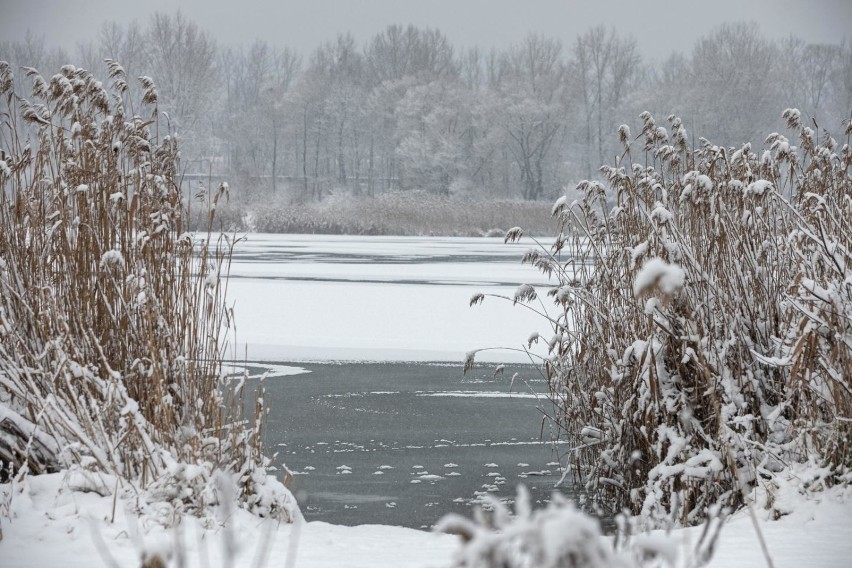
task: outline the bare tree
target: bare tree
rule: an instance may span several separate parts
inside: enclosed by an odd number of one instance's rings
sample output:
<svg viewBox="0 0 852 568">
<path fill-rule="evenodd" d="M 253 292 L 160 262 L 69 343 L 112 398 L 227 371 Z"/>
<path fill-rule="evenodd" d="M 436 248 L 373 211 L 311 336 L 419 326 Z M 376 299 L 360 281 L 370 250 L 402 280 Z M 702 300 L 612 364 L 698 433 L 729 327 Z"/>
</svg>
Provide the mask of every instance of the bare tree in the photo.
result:
<svg viewBox="0 0 852 568">
<path fill-rule="evenodd" d="M 315 74 L 327 87 L 324 110 L 325 114 L 324 120 L 328 122 L 330 131 L 333 135 L 335 148 L 334 157 L 337 182 L 342 188 L 348 185 L 349 172 L 355 172 L 356 184 L 360 165 L 360 135 L 357 123 L 361 105 L 364 99 L 364 58 L 356 47 L 354 39 L 350 34 L 339 34 L 335 42 L 324 44 L 314 54 L 309 72 Z"/>
<path fill-rule="evenodd" d="M 753 23 L 722 24 L 714 33 L 698 39 L 691 56 L 691 88 L 692 118 L 695 130 L 702 133 L 702 137 L 715 139 L 724 143 L 737 146 L 756 139 L 774 123 L 780 111 L 778 107 L 777 82 L 773 74 L 774 62 L 777 56 L 777 48 L 760 34 L 757 24 Z"/>
<path fill-rule="evenodd" d="M 272 192 L 277 193 L 277 184 L 283 157 L 288 119 L 285 101 L 287 94 L 300 72 L 301 59 L 297 53 L 290 49 L 277 49 L 259 40 L 254 42 L 248 50 L 225 49 L 219 57 L 219 70 L 220 82 L 225 88 L 221 134 L 227 141 L 230 171 L 245 176 L 269 175 Z"/>
<path fill-rule="evenodd" d="M 559 41 L 539 35 L 529 35 L 521 44 L 513 47 L 503 57 L 500 64 L 498 89 L 502 110 L 502 123 L 508 138 L 508 148 L 519 170 L 523 198 L 530 200 L 539 199 L 545 196 L 544 178 L 550 151 L 558 133 L 564 126 L 566 117 L 562 111 L 565 69 L 561 56 L 562 47 Z"/>
<path fill-rule="evenodd" d="M 464 51 L 459 58 L 459 65 L 460 77 L 465 86 L 472 91 L 480 91 L 486 84 L 486 76 L 485 59 L 481 50 L 477 47 L 473 47 Z"/>
<path fill-rule="evenodd" d="M 785 106 L 795 106 L 810 116 L 818 116 L 829 101 L 832 75 L 841 57 L 842 49 L 840 45 L 808 44 L 799 38 L 791 36 L 779 42 L 779 51 L 776 63 L 779 90 Z"/>
<path fill-rule="evenodd" d="M 412 26 L 390 25 L 361 45 L 344 33 L 311 52 L 304 72 L 299 54 L 262 41 L 241 47 L 219 49 L 210 35 L 179 12 L 156 15 L 148 22 L 125 25 L 107 21 L 88 42 L 77 46 L 76 61 L 101 75 L 106 57 L 120 62 L 129 77 L 150 76 L 157 82 L 162 121 L 182 136 L 185 162 L 202 162 L 251 181 L 246 187 L 266 186 L 280 194 L 282 177 L 292 180 L 304 199 L 319 199 L 330 190 L 356 193 L 420 187 L 443 194 L 522 196 L 527 199 L 546 198 L 582 177 L 594 179 L 600 166 L 621 151 L 612 132 L 643 110 L 682 116 L 684 126 L 706 138 L 735 146 L 755 139 L 762 132 L 781 129 L 780 111 L 793 105 L 829 128 L 852 113 L 852 44 L 814 45 L 793 37 L 777 42 L 764 39 L 755 24 L 728 24 L 697 40 L 689 53 L 674 53 L 656 68 L 643 65 L 635 40 L 600 25 L 573 39 L 567 54 L 557 40 L 533 34 L 506 50 L 470 48 L 458 53 L 440 30 Z M 43 38 L 30 34 L 22 42 L 0 42 L 0 57 L 18 67 L 56 68 L 70 61 L 63 51 L 49 48 Z M 126 97 L 130 113 L 138 93 Z M 132 92 L 138 88 L 135 81 L 127 81 Z"/>
<path fill-rule="evenodd" d="M 397 106 L 396 113 L 400 118 L 399 128 L 403 134 L 396 152 L 404 173 L 404 187 L 422 188 L 440 195 L 449 196 L 454 185 L 466 178 L 471 164 L 471 132 L 475 127 L 471 110 L 473 106 L 469 98 L 472 94 L 459 82 L 434 81 L 425 85 L 411 88 Z"/>
<path fill-rule="evenodd" d="M 103 57 L 112 59 L 119 62 L 131 77 L 141 74 L 145 66 L 147 48 L 145 34 L 138 22 L 134 21 L 124 27 L 114 22 L 107 22 L 103 24 L 98 36 L 98 41 Z"/>
<path fill-rule="evenodd" d="M 415 76 L 426 80 L 457 75 L 458 71 L 452 46 L 447 39 L 440 31 L 433 29 L 421 29 L 411 25 L 404 27 L 397 25 L 392 25 L 372 38 L 365 51 L 368 72 L 373 84 Z"/>
<path fill-rule="evenodd" d="M 0 41 L 0 57 L 17 67 L 25 66 L 43 70 L 57 69 L 70 62 L 66 51 L 59 47 L 48 46 L 43 35 L 38 35 L 27 29 L 23 41 Z"/>
<path fill-rule="evenodd" d="M 209 34 L 178 11 L 174 16 L 157 12 L 152 18 L 147 31 L 147 68 L 151 77 L 156 77 L 161 96 L 160 108 L 168 112 L 171 123 L 185 132 L 191 132 L 210 108 L 216 87 L 216 43 Z"/>
<path fill-rule="evenodd" d="M 585 134 L 584 139 L 586 176 L 591 177 L 593 168 L 607 162 L 605 147 L 615 129 L 624 99 L 636 87 L 641 61 L 636 42 L 633 38 L 621 38 L 614 30 L 599 26 L 578 37 L 573 50 L 572 75 L 576 80 L 574 86 L 581 102 Z M 593 149 L 597 150 L 593 157 Z"/>
<path fill-rule="evenodd" d="M 847 120 L 852 119 L 852 41 L 844 40 L 840 45 L 835 67 L 830 77 L 831 97 L 832 101 L 830 106 L 831 110 L 831 116 L 835 117 L 839 120 Z"/>
</svg>

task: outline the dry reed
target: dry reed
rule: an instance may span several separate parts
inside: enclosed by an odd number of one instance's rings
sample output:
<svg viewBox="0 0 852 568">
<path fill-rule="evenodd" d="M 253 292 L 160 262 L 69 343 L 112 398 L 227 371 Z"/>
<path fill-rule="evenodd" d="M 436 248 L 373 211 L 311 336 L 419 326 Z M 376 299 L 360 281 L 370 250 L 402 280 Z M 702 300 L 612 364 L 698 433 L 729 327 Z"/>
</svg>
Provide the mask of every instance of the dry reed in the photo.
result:
<svg viewBox="0 0 852 568">
<path fill-rule="evenodd" d="M 608 183 L 583 181 L 577 187 L 585 196 L 573 205 L 561 198 L 552 211 L 564 228 L 552 247 L 531 250 L 525 259 L 558 282 L 548 293 L 556 305 L 549 354 L 542 365 L 554 406 L 553 419 L 574 448 L 565 456 L 571 471 L 605 508 L 615 512 L 624 508 L 662 522 L 673 516 L 686 525 L 697 522 L 711 504 L 741 505 L 745 488 L 763 485 L 771 499 L 774 476 L 792 463 L 811 462 L 831 473 L 820 478 L 826 483 L 847 478 L 852 464 L 852 186 L 852 123 L 845 123 L 845 144 L 802 124 L 798 110 L 788 109 L 783 115 L 799 140 L 798 148 L 778 132 L 767 137 L 763 151 L 717 147 L 704 140 L 694 150 L 678 117 L 669 117 L 671 134 L 644 112 L 641 134 L 633 140 L 626 125 L 618 130 L 625 151 L 615 164 L 600 169 Z"/>
<path fill-rule="evenodd" d="M 233 240 L 210 232 L 201 239 L 187 232 L 187 214 L 178 181 L 179 152 L 176 136 L 165 135 L 158 112 L 156 87 L 150 78 L 141 77 L 142 101 L 133 106 L 122 66 L 107 60 L 112 87 L 107 89 L 86 70 L 67 65 L 47 80 L 34 69 L 24 69 L 32 82 L 32 96 L 26 100 L 15 93 L 12 69 L 0 61 L 0 188 L 0 434 L 0 459 L 31 473 L 78 467 L 109 473 L 147 488 L 172 489 L 162 494 L 189 510 L 202 510 L 211 498 L 185 471 L 186 464 L 197 464 L 203 486 L 210 487 L 214 470 L 234 473 L 243 501 L 250 502 L 265 478 L 256 476 L 268 463 L 261 450 L 262 407 L 255 414 L 255 424 L 248 424 L 239 390 L 223 385 L 222 362 L 232 315 L 223 303 Z M 209 204 L 208 228 L 213 226 L 215 206 L 228 189 L 223 185 Z"/>
<path fill-rule="evenodd" d="M 546 216 L 547 206 L 540 202 L 501 200 L 462 201 L 414 190 L 393 192 L 371 196 L 332 196 L 321 202 L 300 204 L 266 199 L 244 206 L 249 213 L 246 228 L 260 232 L 283 233 L 419 236 L 503 236 L 507 217 L 523 224 L 531 234 L 548 235 L 556 228 L 555 222 Z"/>
</svg>

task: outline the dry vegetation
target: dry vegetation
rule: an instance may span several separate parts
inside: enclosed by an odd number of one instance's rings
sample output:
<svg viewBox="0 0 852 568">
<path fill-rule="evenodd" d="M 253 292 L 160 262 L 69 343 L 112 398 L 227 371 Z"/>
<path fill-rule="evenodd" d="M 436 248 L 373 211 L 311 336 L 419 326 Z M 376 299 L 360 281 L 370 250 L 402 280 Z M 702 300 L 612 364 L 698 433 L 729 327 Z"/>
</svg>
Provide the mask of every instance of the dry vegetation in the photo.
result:
<svg viewBox="0 0 852 568">
<path fill-rule="evenodd" d="M 687 544 L 670 535 L 633 535 L 623 522 L 614 538 L 603 536 L 598 520 L 576 509 L 575 504 L 557 492 L 545 507 L 534 510 L 529 493 L 524 486 L 519 485 L 514 503 L 514 512 L 494 496 L 488 501 L 493 513 L 486 515 L 480 510 L 476 512 L 472 521 L 455 514 L 447 515 L 439 521 L 435 530 L 460 536 L 463 544 L 455 554 L 453 568 L 599 568 L 700 568 L 707 565 L 712 558 L 724 519 L 718 509 L 711 512 L 699 538 L 693 543 Z"/>
<path fill-rule="evenodd" d="M 626 508 L 648 519 L 671 519 L 692 525 L 715 503 L 740 506 L 748 489 L 759 486 L 772 499 L 775 475 L 795 463 L 812 463 L 815 474 L 802 485 L 817 487 L 850 479 L 852 464 L 852 184 L 852 123 L 846 122 L 843 145 L 824 132 L 801 124 L 799 111 L 790 108 L 783 114 L 797 141 L 774 132 L 765 141 L 766 150 L 719 148 L 702 139 L 695 150 L 678 118 L 669 116 L 671 134 L 645 112 L 641 135 L 632 140 L 627 125 L 618 130 L 625 151 L 616 165 L 601 168 L 608 183 L 580 182 L 584 198 L 572 204 L 561 198 L 554 207 L 554 217 L 581 230 L 564 230 L 551 248 L 530 251 L 525 260 L 556 278 L 557 284 L 546 294 L 557 304 L 549 355 L 543 364 L 555 408 L 553 418 L 574 449 L 565 456 L 572 472 L 610 512 Z M 536 301 L 541 294 L 522 286 L 516 301 Z"/>
<path fill-rule="evenodd" d="M 416 190 L 406 191 L 395 191 L 374 196 L 333 195 L 320 202 L 294 203 L 282 198 L 277 199 L 268 195 L 248 201 L 234 200 L 220 205 L 217 212 L 217 222 L 221 228 L 270 233 L 423 236 L 502 236 L 505 232 L 507 218 L 522 223 L 530 235 L 551 235 L 558 227 L 557 223 L 546 215 L 549 207 L 546 203 L 515 200 L 484 200 L 464 201 Z M 203 225 L 208 221 L 204 216 L 192 215 L 193 228 L 199 221 Z"/>
<path fill-rule="evenodd" d="M 149 78 L 140 78 L 144 95 L 135 108 L 127 92 L 127 78 L 118 63 L 109 62 L 112 88 L 108 90 L 87 71 L 68 65 L 48 80 L 33 69 L 25 70 L 32 82 L 32 98 L 25 101 L 14 94 L 12 69 L 0 61 L 0 297 L 0 458 L 15 476 L 69 468 L 106 473 L 140 486 L 178 510 L 201 511 L 216 500 L 215 471 L 228 472 L 244 505 L 266 514 L 290 515 L 283 488 L 271 502 L 264 468 L 269 464 L 261 449 L 261 422 L 247 423 L 239 390 L 223 386 L 221 366 L 231 315 L 223 304 L 232 240 L 214 235 L 198 242 L 187 230 L 186 213 L 176 181 L 178 150 L 176 139 L 160 135 L 156 87 Z M 210 225 L 221 190 L 208 208 Z"/>
</svg>

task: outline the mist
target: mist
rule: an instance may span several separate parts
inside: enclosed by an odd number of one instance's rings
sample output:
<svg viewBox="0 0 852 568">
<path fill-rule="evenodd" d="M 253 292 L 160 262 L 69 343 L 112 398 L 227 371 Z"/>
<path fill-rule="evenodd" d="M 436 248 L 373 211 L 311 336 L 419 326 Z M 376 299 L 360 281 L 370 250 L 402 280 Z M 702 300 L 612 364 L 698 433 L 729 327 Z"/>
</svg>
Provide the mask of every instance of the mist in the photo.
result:
<svg viewBox="0 0 852 568">
<path fill-rule="evenodd" d="M 696 137 L 731 146 L 760 142 L 767 132 L 783 129 L 782 110 L 797 107 L 817 125 L 837 129 L 852 107 L 852 45 L 844 38 L 847 4 L 825 2 L 803 12 L 804 3 L 790 3 L 777 10 L 754 2 L 735 11 L 684 12 L 685 7 L 651 11 L 613 5 L 607 14 L 562 4 L 537 3 L 523 12 L 508 4 L 465 3 L 456 11 L 440 4 L 324 3 L 316 9 L 293 3 L 232 15 L 232 7 L 185 4 L 180 11 L 159 11 L 156 1 L 144 8 L 92 3 L 87 10 L 64 14 L 62 6 L 36 3 L 11 7 L 3 26 L 19 23 L 0 45 L 0 56 L 17 65 L 37 68 L 48 77 L 69 61 L 107 79 L 106 59 L 119 63 L 129 79 L 131 99 L 141 91 L 133 77 L 148 76 L 156 83 L 165 128 L 180 138 L 185 181 L 230 182 L 234 226 L 280 231 L 306 231 L 315 223 L 269 213 L 282 207 L 322 202 L 331 197 L 357 199 L 405 191 L 422 196 L 471 201 L 498 199 L 531 202 L 555 199 L 585 179 L 597 179 L 600 165 L 615 163 L 621 150 L 615 131 L 648 110 L 661 120 L 673 115 Z M 392 223 L 353 225 L 358 209 L 351 206 L 339 219 L 322 221 L 337 231 L 386 232 Z M 488 223 L 464 219 L 455 230 L 464 234 L 489 231 Z M 727 21 L 732 14 L 755 17 L 756 21 Z M 795 27 L 785 24 L 790 14 L 799 14 Z"/>
</svg>

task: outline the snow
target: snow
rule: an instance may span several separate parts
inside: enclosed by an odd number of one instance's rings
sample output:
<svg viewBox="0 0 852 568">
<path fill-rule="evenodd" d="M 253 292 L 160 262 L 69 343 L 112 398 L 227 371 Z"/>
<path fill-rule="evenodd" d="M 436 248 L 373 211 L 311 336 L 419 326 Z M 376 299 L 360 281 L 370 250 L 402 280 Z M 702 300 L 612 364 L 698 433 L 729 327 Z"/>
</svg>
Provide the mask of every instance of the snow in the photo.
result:
<svg viewBox="0 0 852 568">
<path fill-rule="evenodd" d="M 655 286 L 657 286 L 665 294 L 672 294 L 684 286 L 685 280 L 685 272 L 678 265 L 668 263 L 662 259 L 655 257 L 645 262 L 638 274 L 636 275 L 633 286 L 634 295 L 639 296 L 646 291 Z"/>
<path fill-rule="evenodd" d="M 630 252 L 631 256 L 631 267 L 635 266 L 637 260 L 646 254 L 649 248 L 649 242 L 646 240 L 632 248 Z"/>
<path fill-rule="evenodd" d="M 461 543 L 457 537 L 383 525 L 338 526 L 320 522 L 304 522 L 301 518 L 291 525 L 260 519 L 243 510 L 223 511 L 219 521 L 205 528 L 198 519 L 184 516 L 180 529 L 162 527 L 150 512 L 136 513 L 136 498 L 131 490 L 115 501 L 109 493 L 115 482 L 106 479 L 100 491 L 81 490 L 73 475 L 66 472 L 27 478 L 23 483 L 0 485 L 0 510 L 8 505 L 9 517 L 1 516 L 0 564 L 5 568 L 59 566 L 72 568 L 102 565 L 106 553 L 120 566 L 138 565 L 141 552 L 172 551 L 178 546 L 188 567 L 225 565 L 222 561 L 225 544 L 230 541 L 236 546 L 233 566 L 239 568 L 257 565 L 254 558 L 265 550 L 270 566 L 295 566 L 299 568 L 352 567 L 396 567 L 449 566 Z M 835 488 L 806 497 L 784 485 L 779 498 L 785 510 L 793 511 L 776 521 L 768 521 L 769 511 L 756 510 L 756 518 L 775 568 L 832 568 L 843 565 L 852 554 L 849 529 L 852 518 L 852 488 Z M 754 568 L 767 566 L 749 512 L 741 510 L 726 523 L 710 567 Z M 659 532 L 643 538 L 685 556 L 699 539 L 701 527 L 673 531 L 670 538 Z M 437 478 L 426 473 L 414 481 Z"/>
<path fill-rule="evenodd" d="M 513 301 L 514 303 L 525 302 L 534 300 L 537 296 L 535 290 L 533 286 L 529 284 L 522 284 L 514 291 Z"/>
<path fill-rule="evenodd" d="M 112 266 L 122 269 L 125 269 L 125 260 L 121 252 L 117 250 L 110 250 L 103 253 L 99 263 L 100 268 L 104 268 Z"/>
<path fill-rule="evenodd" d="M 540 399 L 544 395 L 533 393 L 519 393 L 492 391 L 444 391 L 440 392 L 417 393 L 417 396 L 438 397 L 458 397 L 481 398 L 515 398 Z"/>
<path fill-rule="evenodd" d="M 521 349 L 530 333 L 546 325 L 538 315 L 509 301 L 486 297 L 482 304 L 469 308 L 471 293 L 499 294 L 513 299 L 518 283 L 537 276 L 534 270 L 519 263 L 529 244 L 505 244 L 498 238 L 353 237 L 251 234 L 237 246 L 237 256 L 232 264 L 227 294 L 234 306 L 238 332 L 234 359 L 241 360 L 247 352 L 249 361 L 463 361 L 467 351 L 485 347 L 506 347 Z M 477 362 L 531 362 L 523 352 L 485 351 L 477 353 Z M 533 285 L 546 283 L 542 276 Z M 547 346 L 539 346 L 543 355 Z"/>
<path fill-rule="evenodd" d="M 776 521 L 770 521 L 759 516 L 758 525 L 762 533 L 775 568 L 792 568 L 806 565 L 810 568 L 836 568 L 846 564 L 852 555 L 852 540 L 849 535 L 852 518 L 852 491 L 848 487 L 845 491 L 838 489 L 827 494 L 816 494 L 809 501 L 799 496 L 792 512 Z M 710 564 L 714 568 L 733 566 L 740 568 L 765 568 L 767 564 L 760 547 L 757 533 L 747 511 L 742 511 L 734 516 L 724 527 L 717 550 Z M 698 527 L 682 531 L 685 540 L 695 542 L 699 535 Z"/>
<path fill-rule="evenodd" d="M 223 371 L 226 375 L 234 377 L 242 377 L 244 374 L 246 379 L 262 379 L 266 380 L 303 374 L 311 372 L 303 368 L 286 365 L 253 362 L 249 365 L 244 365 L 237 363 L 229 363 L 223 367 Z M 250 372 L 253 370 L 261 372 Z"/>
<path fill-rule="evenodd" d="M 254 558 L 265 550 L 269 566 L 292 566 L 300 568 L 353 567 L 396 567 L 446 566 L 457 541 L 455 537 L 390 526 L 370 525 L 347 527 L 318 522 L 280 524 L 257 518 L 242 510 L 233 511 L 226 523 L 205 529 L 195 518 L 185 517 L 180 529 L 165 528 L 131 512 L 134 500 L 119 501 L 113 523 L 113 499 L 93 492 L 70 491 L 64 473 L 28 478 L 23 487 L 15 486 L 11 501 L 11 519 L 1 518 L 4 538 L 0 542 L 0 564 L 6 568 L 32 568 L 45 566 L 89 567 L 107 564 L 103 554 L 108 554 L 120 566 L 138 566 L 141 552 L 173 551 L 178 541 L 188 568 L 225 565 L 225 545 L 230 540 L 236 548 L 233 566 L 240 568 L 258 565 Z M 295 562 L 285 562 L 294 553 Z M 10 485 L 0 486 L 8 494 Z"/>
<path fill-rule="evenodd" d="M 567 195 L 563 195 L 557 199 L 552 208 L 551 212 L 551 216 L 555 216 L 564 210 L 567 204 L 568 199 Z"/>
<path fill-rule="evenodd" d="M 768 191 L 772 191 L 774 187 L 771 181 L 765 180 L 758 180 L 748 185 L 745 191 L 745 195 L 754 195 L 761 196 Z"/>
<path fill-rule="evenodd" d="M 650 214 L 651 218 L 661 225 L 663 225 L 671 222 L 674 218 L 673 214 L 669 211 L 661 204 L 657 203 L 655 207 Z M 634 259 L 635 262 L 635 256 Z"/>
</svg>

